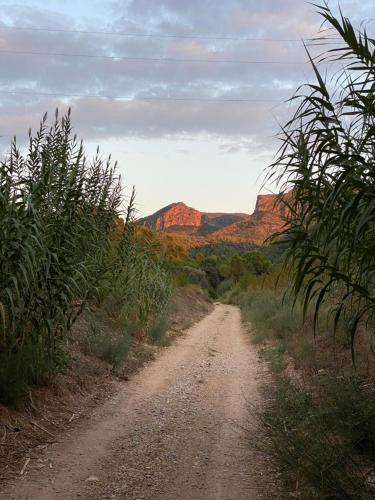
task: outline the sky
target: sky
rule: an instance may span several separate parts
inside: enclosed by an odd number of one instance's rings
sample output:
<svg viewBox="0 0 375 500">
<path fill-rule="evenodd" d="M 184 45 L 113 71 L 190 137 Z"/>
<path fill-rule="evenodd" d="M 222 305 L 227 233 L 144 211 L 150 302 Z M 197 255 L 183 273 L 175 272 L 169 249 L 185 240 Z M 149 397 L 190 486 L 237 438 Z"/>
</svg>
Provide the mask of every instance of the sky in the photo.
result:
<svg viewBox="0 0 375 500">
<path fill-rule="evenodd" d="M 21 2 L 0 1 L 0 152 L 5 156 L 12 136 L 16 135 L 21 145 L 25 142 L 28 128 L 35 130 L 46 111 L 52 120 L 56 107 L 63 113 L 71 106 L 74 129 L 84 141 L 90 156 L 98 144 L 103 155 L 111 154 L 118 162 L 124 186 L 129 191 L 133 184 L 136 188 L 139 215 L 147 215 L 172 202 L 181 201 L 203 211 L 253 212 L 257 193 L 272 190 L 272 186 L 262 186 L 262 171 L 272 162 L 278 146 L 277 134 L 281 124 L 291 116 L 292 110 L 287 102 L 299 85 L 313 79 L 302 40 L 317 36 L 322 23 L 313 5 L 302 0 L 93 0 L 25 0 Z M 364 21 L 371 26 L 375 0 L 343 0 L 340 4 L 344 14 L 357 23 Z M 314 54 L 325 47 L 309 47 Z M 331 2 L 332 9 L 337 9 L 338 4 Z"/>
</svg>

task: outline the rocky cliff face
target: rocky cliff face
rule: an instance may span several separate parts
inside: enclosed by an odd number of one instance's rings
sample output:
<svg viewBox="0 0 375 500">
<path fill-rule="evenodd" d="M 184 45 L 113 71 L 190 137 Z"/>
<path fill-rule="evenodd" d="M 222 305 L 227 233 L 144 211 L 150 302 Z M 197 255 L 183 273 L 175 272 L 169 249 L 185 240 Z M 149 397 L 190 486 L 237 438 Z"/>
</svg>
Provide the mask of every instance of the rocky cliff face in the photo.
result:
<svg viewBox="0 0 375 500">
<path fill-rule="evenodd" d="M 139 223 L 157 231 L 183 232 L 187 231 L 192 232 L 201 226 L 202 217 L 202 213 L 188 206 L 181 202 L 171 204 L 152 215 L 139 220 Z"/>
<path fill-rule="evenodd" d="M 253 216 L 262 214 L 267 213 L 276 215 L 278 217 L 285 217 L 287 213 L 287 209 L 285 205 L 279 202 L 276 196 L 272 194 L 266 195 L 258 195 L 255 210 Z M 290 193 L 285 196 L 290 199 Z"/>
<path fill-rule="evenodd" d="M 237 214 L 211 213 L 201 212 L 181 202 L 177 202 L 165 207 L 148 217 L 143 218 L 138 221 L 141 225 L 148 227 L 157 231 L 185 233 L 201 235 L 211 234 L 223 228 L 228 225 L 238 222 L 248 217 L 246 214 Z"/>
<path fill-rule="evenodd" d="M 231 214 L 219 213 L 205 213 L 192 208 L 181 202 L 171 204 L 152 215 L 139 220 L 140 224 L 157 231 L 192 234 L 199 236 L 211 236 L 217 238 L 230 239 L 234 240 L 239 239 L 258 244 L 262 244 L 271 234 L 280 230 L 284 224 L 283 218 L 286 214 L 286 208 L 281 204 L 276 202 L 275 195 L 259 195 L 253 215 L 238 213 Z"/>
<path fill-rule="evenodd" d="M 252 215 L 245 220 L 239 222 L 228 226 L 216 233 L 217 236 L 228 237 L 235 237 L 244 238 L 259 245 L 263 244 L 268 237 L 282 229 L 285 223 L 284 220 L 287 211 L 285 205 L 279 202 L 275 195 L 258 195 L 255 209 Z"/>
</svg>

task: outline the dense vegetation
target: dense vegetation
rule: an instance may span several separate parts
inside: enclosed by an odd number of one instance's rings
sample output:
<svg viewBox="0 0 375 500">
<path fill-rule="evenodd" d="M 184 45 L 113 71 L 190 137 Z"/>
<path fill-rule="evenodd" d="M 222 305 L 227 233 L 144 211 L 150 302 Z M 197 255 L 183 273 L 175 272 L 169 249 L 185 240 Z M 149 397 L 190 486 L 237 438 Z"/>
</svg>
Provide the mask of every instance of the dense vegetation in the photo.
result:
<svg viewBox="0 0 375 500">
<path fill-rule="evenodd" d="M 320 312 L 322 328 L 314 334 L 314 308 L 309 308 L 304 314 L 303 301 L 295 301 L 288 288 L 288 276 L 279 265 L 273 267 L 265 276 L 255 277 L 246 289 L 233 289 L 227 292 L 226 299 L 239 305 L 252 333 L 252 340 L 260 346 L 261 355 L 269 364 L 274 376 L 274 385 L 264 387 L 268 404 L 258 416 L 267 432 L 263 442 L 263 451 L 273 454 L 281 466 L 287 480 L 287 488 L 299 498 L 337 498 L 360 499 L 373 498 L 371 465 L 375 457 L 375 415 L 374 392 L 375 359 L 367 341 L 373 332 L 362 331 L 358 338 L 356 355 L 357 367 L 353 365 L 351 356 L 349 326 L 343 321 L 339 321 L 334 335 L 334 320 L 329 313 L 329 304 Z M 259 443 L 259 436 L 249 435 L 249 443 Z"/>
<path fill-rule="evenodd" d="M 336 73 L 332 79 L 324 79 L 314 61 L 310 60 L 316 75 L 316 83 L 304 86 L 295 98 L 299 103 L 297 112 L 283 130 L 280 153 L 271 167 L 269 178 L 277 180 L 282 192 L 293 191 L 293 196 L 288 204 L 289 212 L 288 225 L 283 234 L 289 248 L 287 257 L 294 294 L 303 297 L 305 310 L 310 303 L 315 309 L 315 323 L 319 318 L 320 308 L 329 301 L 336 323 L 342 315 L 351 326 L 352 346 L 360 320 L 371 321 L 375 311 L 375 251 L 374 129 L 375 123 L 375 41 L 368 36 L 365 30 L 357 32 L 348 20 L 342 16 L 338 20 L 327 7 L 321 7 L 321 13 L 323 18 L 341 38 L 342 43 L 319 59 L 337 68 L 335 61 L 345 66 Z"/>
<path fill-rule="evenodd" d="M 267 272 L 271 265 L 271 261 L 267 255 L 267 251 L 260 248 L 257 250 L 248 251 L 234 254 L 230 257 L 225 257 L 213 254 L 206 256 L 201 252 L 195 253 L 184 260 L 174 264 L 174 271 L 175 281 L 178 286 L 182 286 L 190 284 L 195 284 L 206 290 L 208 296 L 214 299 L 221 297 L 228 291 L 234 288 L 244 289 L 251 282 L 254 275 L 259 276 Z"/>
<path fill-rule="evenodd" d="M 322 78 L 317 61 L 311 59 L 317 82 L 302 87 L 294 98 L 298 103 L 297 112 L 281 131 L 282 147 L 267 176 L 281 187 L 280 203 L 288 205 L 286 230 L 275 236 L 276 250 L 231 244 L 209 245 L 190 252 L 188 244 L 169 235 L 159 235 L 134 224 L 134 196 L 124 210 L 124 197 L 114 163 L 97 155 L 90 163 L 81 144 L 72 135 L 70 117 L 57 118 L 51 129 L 44 121 L 23 155 L 14 140 L 8 157 L 0 166 L 0 401 L 11 401 L 25 394 L 31 384 L 40 384 L 66 366 L 73 324 L 83 316 L 90 325 L 89 346 L 97 355 L 117 365 L 122 362 L 135 338 L 160 339 L 165 329 L 165 313 L 173 286 L 199 285 L 209 296 L 240 305 L 245 320 L 254 328 L 253 341 L 262 344 L 262 353 L 275 374 L 275 387 L 260 418 L 265 424 L 275 457 L 285 469 L 294 498 L 366 499 L 374 497 L 375 421 L 373 331 L 375 307 L 375 195 L 374 183 L 375 123 L 375 41 L 363 30 L 357 32 L 346 17 L 336 18 L 327 7 L 320 8 L 324 20 L 340 35 L 342 43 L 320 58 L 335 68 L 335 79 Z M 116 335 L 103 336 L 100 325 L 107 322 Z M 336 73 L 336 61 L 346 66 Z"/>
<path fill-rule="evenodd" d="M 91 163 L 86 157 L 83 145 L 73 136 L 69 114 L 60 120 L 57 114 L 53 126 L 48 128 L 45 117 L 38 132 L 30 137 L 28 151 L 23 155 L 14 139 L 8 156 L 0 165 L 0 401 L 8 401 L 23 395 L 30 384 L 44 383 L 51 374 L 65 366 L 67 341 L 73 324 L 85 309 L 101 306 L 128 326 L 129 322 L 137 329 L 147 329 L 163 311 L 167 303 L 171 287 L 170 278 L 160 263 L 149 255 L 144 244 L 141 248 L 134 237 L 133 224 L 133 199 L 128 208 L 126 224 L 119 217 L 125 201 L 116 169 L 110 158 L 104 162 L 98 151 Z"/>
<path fill-rule="evenodd" d="M 374 285 L 375 213 L 374 163 L 375 143 L 375 40 L 369 37 L 364 29 L 356 30 L 347 18 L 336 16 L 324 5 L 320 11 L 326 23 L 342 41 L 318 60 L 327 64 L 333 75 L 322 76 L 317 59 L 310 59 L 317 79 L 314 83 L 301 87 L 293 99 L 298 105 L 295 115 L 282 129 L 282 145 L 274 163 L 268 172 L 267 180 L 277 181 L 280 188 L 280 202 L 287 206 L 287 224 L 283 232 L 274 237 L 274 243 L 281 243 L 286 250 L 283 265 L 276 265 L 260 278 L 255 276 L 242 286 L 232 288 L 225 293 L 225 299 L 240 305 L 245 320 L 251 324 L 254 341 L 262 345 L 261 351 L 274 373 L 275 389 L 266 388 L 268 405 L 259 417 L 269 431 L 265 439 L 289 479 L 288 487 L 294 498 L 374 499 L 375 419 L 374 393 L 375 359 L 373 351 L 373 332 L 375 305 Z"/>
</svg>

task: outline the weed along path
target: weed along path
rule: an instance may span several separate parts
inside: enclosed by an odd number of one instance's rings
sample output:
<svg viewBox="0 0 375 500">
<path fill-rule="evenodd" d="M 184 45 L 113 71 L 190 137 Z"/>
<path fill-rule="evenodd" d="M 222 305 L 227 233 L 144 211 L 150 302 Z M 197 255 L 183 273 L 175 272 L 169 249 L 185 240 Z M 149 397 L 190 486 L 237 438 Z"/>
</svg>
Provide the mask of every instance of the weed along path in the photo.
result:
<svg viewBox="0 0 375 500">
<path fill-rule="evenodd" d="M 262 404 L 257 388 L 267 375 L 266 367 L 260 362 L 241 324 L 240 311 L 234 306 L 216 305 L 214 311 L 197 324 L 128 382 L 121 383 L 115 395 L 96 410 L 93 416 L 61 438 L 60 442 L 46 448 L 39 457 L 31 458 L 23 474 L 0 491 L 0 499 L 35 500 L 112 499 L 199 500 L 230 500 L 279 499 L 274 473 L 268 459 L 247 443 L 245 428 L 254 424 L 247 404 Z"/>
</svg>

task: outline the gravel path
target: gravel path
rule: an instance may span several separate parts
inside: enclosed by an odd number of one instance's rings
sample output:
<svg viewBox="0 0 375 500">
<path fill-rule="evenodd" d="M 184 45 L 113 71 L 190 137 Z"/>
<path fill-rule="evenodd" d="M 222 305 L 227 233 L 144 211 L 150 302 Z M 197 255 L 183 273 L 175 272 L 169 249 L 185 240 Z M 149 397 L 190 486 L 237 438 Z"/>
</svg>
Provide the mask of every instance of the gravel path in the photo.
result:
<svg viewBox="0 0 375 500">
<path fill-rule="evenodd" d="M 63 442 L 50 446 L 38 460 L 32 460 L 21 478 L 8 485 L 6 490 L 0 491 L 0 499 L 61 500 L 143 499 L 162 500 L 244 500 L 281 498 L 277 491 L 276 475 L 269 461 L 246 442 L 243 428 L 254 424 L 248 411 L 248 404 L 262 404 L 257 389 L 259 381 L 267 377 L 267 370 L 259 360 L 242 327 L 239 309 L 232 306 L 216 305 L 215 310 L 167 349 L 129 382 L 120 384 L 117 393 L 96 411 L 93 417 L 64 437 Z"/>
</svg>

